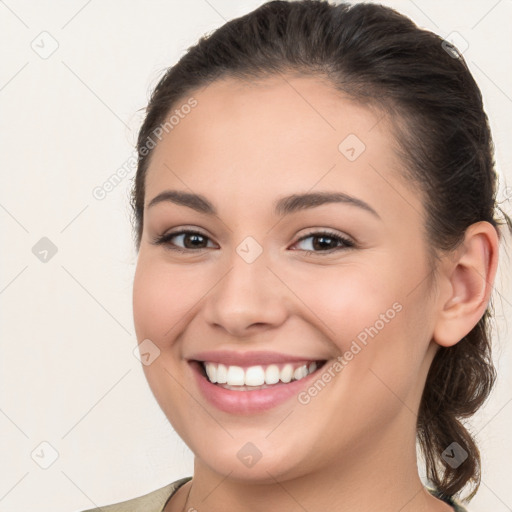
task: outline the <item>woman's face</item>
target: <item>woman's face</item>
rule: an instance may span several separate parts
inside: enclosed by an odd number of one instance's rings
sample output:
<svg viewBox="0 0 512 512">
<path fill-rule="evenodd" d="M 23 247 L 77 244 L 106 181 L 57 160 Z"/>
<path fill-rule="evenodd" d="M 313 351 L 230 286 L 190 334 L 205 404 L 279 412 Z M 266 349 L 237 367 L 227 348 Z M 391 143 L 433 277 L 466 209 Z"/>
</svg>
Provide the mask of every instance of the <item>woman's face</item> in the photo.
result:
<svg viewBox="0 0 512 512">
<path fill-rule="evenodd" d="M 321 470 L 365 465 L 378 449 L 382 457 L 394 457 L 397 448 L 414 451 L 416 414 L 424 382 L 436 345 L 431 342 L 435 319 L 435 298 L 429 287 L 431 279 L 424 236 L 424 210 L 420 195 L 403 181 L 389 125 L 382 114 L 351 102 L 317 79 L 287 76 L 249 85 L 233 80 L 218 81 L 193 95 L 193 108 L 181 108 L 190 98 L 183 99 L 172 127 L 157 144 L 147 173 L 143 231 L 134 284 L 134 320 L 149 385 L 172 425 L 196 455 L 196 463 L 230 477 L 262 482 L 294 477 Z M 204 373 L 206 363 L 220 380 L 231 384 L 210 383 Z M 154 241 L 169 234 L 162 244 Z"/>
</svg>

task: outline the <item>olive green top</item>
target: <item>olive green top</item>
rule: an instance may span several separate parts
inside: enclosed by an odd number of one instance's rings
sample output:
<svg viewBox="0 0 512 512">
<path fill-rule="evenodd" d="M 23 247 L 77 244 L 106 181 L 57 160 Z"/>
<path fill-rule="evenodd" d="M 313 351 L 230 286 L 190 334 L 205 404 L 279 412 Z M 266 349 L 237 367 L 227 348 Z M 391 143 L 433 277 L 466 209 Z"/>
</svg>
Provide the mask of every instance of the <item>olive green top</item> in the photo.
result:
<svg viewBox="0 0 512 512">
<path fill-rule="evenodd" d="M 192 477 L 185 477 L 150 493 L 134 499 L 115 504 L 87 510 L 82 512 L 162 512 L 166 504 L 179 488 L 182 485 L 191 480 Z M 450 498 L 444 498 L 433 490 L 429 489 L 432 494 L 452 506 L 455 512 L 468 512 L 457 502 Z"/>
<path fill-rule="evenodd" d="M 193 477 L 186 477 L 159 489 L 139 497 L 119 503 L 87 510 L 82 512 L 162 512 L 166 504 L 179 488 L 182 485 L 189 481 Z"/>
</svg>

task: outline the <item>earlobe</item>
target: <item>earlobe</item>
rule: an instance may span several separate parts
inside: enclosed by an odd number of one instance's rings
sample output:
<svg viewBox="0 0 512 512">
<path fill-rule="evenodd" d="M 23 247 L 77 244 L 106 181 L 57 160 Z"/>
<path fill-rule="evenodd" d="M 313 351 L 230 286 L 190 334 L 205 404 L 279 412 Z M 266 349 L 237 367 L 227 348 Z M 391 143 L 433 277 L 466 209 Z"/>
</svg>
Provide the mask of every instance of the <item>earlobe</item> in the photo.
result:
<svg viewBox="0 0 512 512">
<path fill-rule="evenodd" d="M 488 305 L 492 290 L 498 262 L 498 235 L 496 229 L 489 222 L 481 221 L 468 226 L 463 243 L 454 252 L 451 259 L 447 263 L 440 278 L 445 281 L 446 286 L 441 287 L 448 292 L 439 295 L 437 318 L 433 336 L 435 342 L 440 345 L 446 347 L 454 345 L 470 332 L 482 317 Z"/>
</svg>

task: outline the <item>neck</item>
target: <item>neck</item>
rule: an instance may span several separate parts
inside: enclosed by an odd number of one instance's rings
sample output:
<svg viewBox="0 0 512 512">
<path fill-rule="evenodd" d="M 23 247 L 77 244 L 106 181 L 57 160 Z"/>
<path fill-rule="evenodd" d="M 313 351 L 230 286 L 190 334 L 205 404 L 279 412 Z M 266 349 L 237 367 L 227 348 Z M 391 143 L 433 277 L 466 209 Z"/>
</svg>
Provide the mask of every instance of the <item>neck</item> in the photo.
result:
<svg viewBox="0 0 512 512">
<path fill-rule="evenodd" d="M 267 512 L 271 510 L 285 510 L 291 512 L 318 512 L 328 510 L 343 512 L 397 512 L 453 512 L 451 507 L 430 495 L 421 483 L 417 469 L 415 437 L 411 435 L 408 439 L 404 439 L 404 430 L 397 425 L 395 429 L 391 428 L 370 446 L 367 442 L 353 447 L 349 453 L 344 452 L 342 461 L 338 459 L 327 465 L 322 465 L 321 469 L 294 476 L 284 475 L 273 475 L 272 471 L 262 471 L 262 479 L 255 481 L 233 478 L 232 474 L 223 475 L 214 471 L 199 459 L 195 459 L 193 480 L 187 484 L 188 488 L 174 504 L 166 508 L 166 512 L 177 512 L 192 510 L 214 512 Z"/>
</svg>

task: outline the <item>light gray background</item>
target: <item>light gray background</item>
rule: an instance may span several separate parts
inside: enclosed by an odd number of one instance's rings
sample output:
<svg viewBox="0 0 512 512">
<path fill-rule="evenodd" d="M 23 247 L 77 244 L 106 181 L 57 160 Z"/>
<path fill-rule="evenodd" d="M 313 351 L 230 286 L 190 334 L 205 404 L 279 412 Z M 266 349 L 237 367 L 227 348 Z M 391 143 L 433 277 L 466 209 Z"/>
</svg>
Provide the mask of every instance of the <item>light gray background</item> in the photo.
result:
<svg viewBox="0 0 512 512">
<path fill-rule="evenodd" d="M 134 170 L 101 201 L 91 193 L 130 159 L 149 92 L 166 68 L 203 34 L 263 3 L 259 0 L 121 1 L 77 0 L 48 2 L 0 0 L 0 126 L 2 135 L 0 197 L 1 248 L 0 283 L 0 512 L 32 510 L 70 512 L 138 496 L 192 473 L 192 455 L 165 419 L 152 396 L 133 351 L 136 346 L 131 309 L 131 287 L 136 258 L 131 238 L 128 197 Z M 512 70 L 510 52 L 512 45 L 512 1 L 465 1 L 389 0 L 384 2 L 444 37 L 456 30 L 469 44 L 464 54 L 481 88 L 494 133 L 504 206 L 511 211 Z M 502 320 L 512 316 L 510 279 L 504 280 L 505 260 L 494 295 L 500 326 L 494 341 L 501 380 L 489 403 L 472 422 L 483 453 L 483 484 L 470 509 L 474 512 L 503 512 L 512 510 L 512 440 L 512 369 L 509 325 Z M 31 250 L 45 236 L 57 247 L 57 253 L 42 263 Z M 52 464 L 54 449 L 59 455 Z"/>
</svg>

